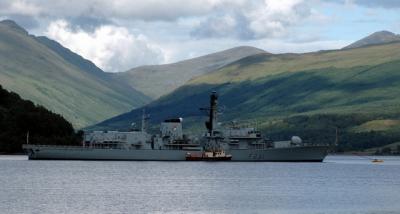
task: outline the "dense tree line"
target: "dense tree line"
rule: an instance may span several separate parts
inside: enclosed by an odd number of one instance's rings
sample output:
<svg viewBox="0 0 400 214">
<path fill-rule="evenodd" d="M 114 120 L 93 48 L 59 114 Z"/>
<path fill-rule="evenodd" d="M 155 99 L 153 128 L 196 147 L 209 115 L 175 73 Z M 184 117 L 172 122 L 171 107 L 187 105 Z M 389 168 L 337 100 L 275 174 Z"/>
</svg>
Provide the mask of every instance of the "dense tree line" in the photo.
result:
<svg viewBox="0 0 400 214">
<path fill-rule="evenodd" d="M 72 125 L 61 116 L 50 111 L 41 106 L 36 105 L 30 101 L 21 99 L 19 95 L 15 93 L 6 91 L 0 84 L 0 153 L 13 153 L 22 152 L 22 146 L 26 141 L 29 132 L 29 143 L 34 144 L 49 144 L 72 145 L 78 145 L 83 132 L 75 133 Z"/>
</svg>

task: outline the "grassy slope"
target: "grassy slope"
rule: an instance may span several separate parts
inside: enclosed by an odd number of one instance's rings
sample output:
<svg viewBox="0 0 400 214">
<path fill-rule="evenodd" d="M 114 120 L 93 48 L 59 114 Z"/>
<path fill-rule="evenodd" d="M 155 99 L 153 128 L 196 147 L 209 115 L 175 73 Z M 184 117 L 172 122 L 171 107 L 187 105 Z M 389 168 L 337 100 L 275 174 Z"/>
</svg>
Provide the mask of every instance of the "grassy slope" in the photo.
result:
<svg viewBox="0 0 400 214">
<path fill-rule="evenodd" d="M 26 99 L 30 99 L 36 103 L 40 104 L 53 111 L 59 113 L 72 122 L 75 128 L 83 127 L 109 117 L 116 115 L 143 104 L 146 100 L 145 96 L 139 97 L 135 101 L 134 97 L 127 97 L 114 88 L 110 87 L 108 81 L 97 77 L 87 72 L 81 70 L 72 63 L 67 61 L 55 52 L 39 42 L 35 37 L 29 35 L 18 28 L 18 26 L 10 26 L 0 22 L 0 83 L 5 88 L 16 92 Z"/>
<path fill-rule="evenodd" d="M 130 85 L 147 95 L 153 98 L 157 98 L 161 96 L 169 93 L 183 84 L 192 78 L 219 69 L 225 65 L 247 56 L 262 53 L 268 54 L 264 51 L 253 47 L 242 46 L 211 54 L 199 57 L 170 64 L 143 66 L 129 70 L 129 71 L 114 74 L 114 78 L 127 81 Z"/>
<path fill-rule="evenodd" d="M 235 112 L 242 112 L 252 108 L 255 112 L 250 115 L 261 116 L 286 116 L 294 114 L 351 114 L 351 113 L 380 115 L 384 117 L 391 117 L 398 118 L 400 101 L 397 95 L 400 91 L 400 43 L 389 44 L 348 50 L 334 51 L 295 55 L 289 54 L 270 56 L 254 56 L 243 59 L 217 72 L 202 76 L 191 81 L 187 85 L 204 85 L 204 83 L 240 85 L 227 96 L 252 97 L 243 100 L 231 110 Z M 358 132 L 384 129 L 381 125 L 380 129 L 367 129 L 357 128 Z M 240 117 L 234 114 L 231 118 Z M 240 90 L 251 92 L 246 94 Z"/>
<path fill-rule="evenodd" d="M 357 133 L 373 131 L 383 131 L 398 132 L 400 129 L 400 120 L 388 119 L 378 119 L 374 120 L 368 121 L 358 126 L 353 127 L 351 130 L 352 131 Z"/>
<path fill-rule="evenodd" d="M 103 71 L 90 61 L 85 59 L 79 55 L 76 54 L 55 41 L 51 40 L 46 37 L 36 37 L 36 41 L 37 40 L 55 52 L 65 60 L 81 70 L 89 74 L 95 80 L 101 82 L 102 86 L 108 87 L 112 89 L 119 94 L 118 99 L 128 103 L 132 103 L 133 106 L 141 105 L 150 101 L 150 98 L 133 88 L 128 84 L 123 81 L 115 80 L 113 77 L 113 73 L 107 73 Z"/>
<path fill-rule="evenodd" d="M 219 84 L 229 82 L 238 82 L 246 80 L 256 80 L 260 78 L 281 73 L 320 70 L 329 70 L 333 68 L 341 69 L 352 68 L 360 66 L 369 66 L 378 65 L 387 62 L 400 59 L 400 43 L 394 43 L 392 44 L 382 45 L 346 50 L 323 51 L 304 54 L 288 54 L 270 55 L 260 54 L 256 56 L 249 56 L 221 69 L 220 71 L 204 75 L 194 79 L 189 84 L 215 83 Z"/>
<path fill-rule="evenodd" d="M 400 55 L 400 43 L 346 50 L 330 51 L 305 54 L 260 55 L 247 57 L 229 65 L 216 72 L 210 73 L 194 79 L 168 96 L 163 97 L 146 107 L 155 124 L 168 117 L 183 116 L 186 120 L 186 125 L 196 129 L 202 126 L 204 118 L 197 108 L 208 105 L 208 93 L 214 90 L 219 91 L 221 104 L 226 106 L 225 112 L 222 116 L 222 121 L 250 119 L 257 120 L 260 128 L 268 131 L 272 134 L 287 130 L 294 134 L 304 135 L 303 130 L 310 130 L 310 137 L 320 135 L 321 131 L 332 130 L 330 138 L 334 139 L 334 125 L 346 129 L 352 137 L 361 138 L 357 133 L 352 134 L 354 128 L 370 121 L 381 119 L 390 120 L 396 120 L 400 114 Z M 98 125 L 97 128 L 120 128 L 128 126 L 134 119 L 138 120 L 141 110 L 139 109 L 108 120 Z M 371 135 L 364 135 L 362 139 L 380 141 L 381 136 Z M 334 115 L 320 117 L 319 115 Z M 368 146 L 374 146 L 373 141 Z M 323 125 L 325 130 L 320 130 Z"/>
</svg>

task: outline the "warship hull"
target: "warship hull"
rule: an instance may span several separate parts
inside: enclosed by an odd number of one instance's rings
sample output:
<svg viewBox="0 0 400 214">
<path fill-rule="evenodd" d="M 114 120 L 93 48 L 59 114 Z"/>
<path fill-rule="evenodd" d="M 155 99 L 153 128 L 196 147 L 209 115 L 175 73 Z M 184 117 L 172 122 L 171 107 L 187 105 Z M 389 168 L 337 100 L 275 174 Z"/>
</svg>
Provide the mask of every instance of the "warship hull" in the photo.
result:
<svg viewBox="0 0 400 214">
<path fill-rule="evenodd" d="M 101 149 L 81 147 L 63 146 L 35 145 L 24 145 L 23 147 L 27 154 L 30 160 L 101 160 L 142 161 L 185 161 L 188 150 L 140 149 Z M 267 162 L 322 162 L 327 154 L 328 146 L 298 146 L 300 147 L 280 148 L 272 148 L 259 150 L 253 149 L 236 149 L 226 150 L 227 153 L 232 155 L 231 161 L 252 162 L 262 161 Z"/>
</svg>

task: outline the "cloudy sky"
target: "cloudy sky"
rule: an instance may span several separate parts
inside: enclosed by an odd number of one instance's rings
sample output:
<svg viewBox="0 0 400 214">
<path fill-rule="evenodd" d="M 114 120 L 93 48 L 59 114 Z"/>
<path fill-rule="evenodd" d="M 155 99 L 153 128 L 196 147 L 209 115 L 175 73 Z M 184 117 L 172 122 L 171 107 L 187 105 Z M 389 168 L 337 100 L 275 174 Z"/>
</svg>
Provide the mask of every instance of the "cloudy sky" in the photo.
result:
<svg viewBox="0 0 400 214">
<path fill-rule="evenodd" d="M 0 0 L 0 19 L 12 19 L 35 35 L 44 35 L 57 41 L 93 62 L 105 71 L 112 72 L 124 71 L 140 65 L 170 63 L 242 45 L 254 46 L 273 53 L 294 52 L 304 52 L 340 48 L 375 31 L 388 30 L 396 33 L 400 33 L 400 0 L 394 0 L 202 0 L 62 0 Z"/>
</svg>

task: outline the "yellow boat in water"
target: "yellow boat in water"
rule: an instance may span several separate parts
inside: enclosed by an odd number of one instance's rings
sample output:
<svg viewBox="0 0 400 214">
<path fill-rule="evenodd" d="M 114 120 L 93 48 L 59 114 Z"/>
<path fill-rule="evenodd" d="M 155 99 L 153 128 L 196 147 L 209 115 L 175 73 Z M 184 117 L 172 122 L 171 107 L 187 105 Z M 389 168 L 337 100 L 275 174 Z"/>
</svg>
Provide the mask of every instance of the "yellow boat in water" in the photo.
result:
<svg viewBox="0 0 400 214">
<path fill-rule="evenodd" d="M 384 160 L 380 159 L 374 159 L 370 162 L 376 163 L 380 163 L 384 162 Z"/>
</svg>

